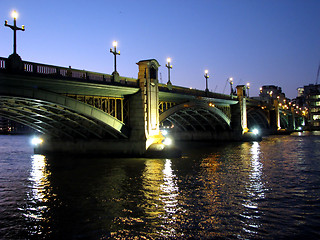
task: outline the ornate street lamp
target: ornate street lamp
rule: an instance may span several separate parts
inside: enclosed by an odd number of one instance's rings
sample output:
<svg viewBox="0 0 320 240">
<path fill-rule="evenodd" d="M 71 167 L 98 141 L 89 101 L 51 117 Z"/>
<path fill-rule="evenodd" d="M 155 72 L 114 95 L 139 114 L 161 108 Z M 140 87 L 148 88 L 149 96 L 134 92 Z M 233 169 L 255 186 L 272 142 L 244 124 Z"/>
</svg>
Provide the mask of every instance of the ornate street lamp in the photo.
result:
<svg viewBox="0 0 320 240">
<path fill-rule="evenodd" d="M 246 84 L 247 88 L 247 96 L 249 99 L 249 94 L 250 84 L 249 82 Z"/>
<path fill-rule="evenodd" d="M 172 85 L 171 81 L 170 80 L 170 69 L 172 69 L 171 60 L 171 58 L 167 58 L 167 62 L 166 66 L 168 69 L 168 80 L 167 85 Z"/>
<path fill-rule="evenodd" d="M 17 16 L 18 18 L 18 13 L 14 10 L 11 15 L 12 16 L 14 20 L 14 24 L 13 25 L 9 25 L 7 20 L 5 20 L 5 25 L 6 27 L 10 27 L 12 29 L 14 33 L 13 42 L 13 54 L 16 54 L 16 31 L 21 30 L 21 31 L 25 31 L 25 27 L 23 24 L 21 28 L 19 27 L 17 27 L 16 22 Z"/>
<path fill-rule="evenodd" d="M 116 56 L 119 55 L 120 55 L 120 51 L 117 52 L 117 41 L 114 41 L 113 44 L 113 48 L 114 49 L 110 48 L 110 52 L 114 55 L 114 72 L 112 73 L 113 79 L 112 78 L 113 82 L 118 82 L 120 81 L 119 77 L 119 73 L 117 71 Z"/>
<path fill-rule="evenodd" d="M 230 85 L 231 90 L 230 95 L 233 96 L 233 78 L 231 77 L 227 79 L 229 80 L 228 81 Z"/>
<path fill-rule="evenodd" d="M 206 80 L 206 89 L 205 90 L 207 94 L 209 92 L 208 85 L 208 81 L 209 75 L 208 74 L 208 70 L 205 70 L 205 75 L 204 76 Z"/>
<path fill-rule="evenodd" d="M 114 49 L 110 48 L 110 52 L 114 55 L 114 73 L 117 73 L 116 64 L 116 56 L 119 55 L 120 55 L 120 51 L 117 52 L 117 41 L 114 41 L 113 44 L 113 48 Z"/>
</svg>

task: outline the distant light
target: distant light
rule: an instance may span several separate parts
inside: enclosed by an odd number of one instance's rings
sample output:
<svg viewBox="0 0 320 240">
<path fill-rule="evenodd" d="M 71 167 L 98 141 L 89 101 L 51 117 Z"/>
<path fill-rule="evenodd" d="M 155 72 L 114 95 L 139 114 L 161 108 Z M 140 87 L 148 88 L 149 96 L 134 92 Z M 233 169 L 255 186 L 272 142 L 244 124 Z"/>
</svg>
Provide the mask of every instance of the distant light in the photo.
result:
<svg viewBox="0 0 320 240">
<path fill-rule="evenodd" d="M 31 140 L 32 145 L 35 145 L 36 146 L 43 143 L 43 139 L 38 137 L 33 137 Z"/>
<path fill-rule="evenodd" d="M 18 14 L 14 9 L 11 14 L 11 16 L 15 19 L 19 18 L 18 17 Z"/>
<path fill-rule="evenodd" d="M 168 131 L 166 130 L 161 130 L 161 132 L 165 137 L 168 133 Z"/>
<path fill-rule="evenodd" d="M 169 56 L 167 59 L 167 63 L 170 64 L 171 62 L 171 58 Z"/>
<path fill-rule="evenodd" d="M 113 47 L 117 47 L 117 41 L 113 41 Z"/>
<path fill-rule="evenodd" d="M 208 70 L 205 70 L 205 74 L 208 74 Z"/>
<path fill-rule="evenodd" d="M 167 137 L 167 138 L 164 139 L 163 144 L 168 146 L 169 145 L 173 144 L 172 143 L 172 139 Z"/>
<path fill-rule="evenodd" d="M 248 89 L 250 87 L 250 83 L 249 82 L 246 84 L 247 86 Z"/>
<path fill-rule="evenodd" d="M 301 125 L 299 128 L 298 126 L 298 130 L 302 130 L 302 129 Z"/>
<path fill-rule="evenodd" d="M 257 129 L 253 129 L 252 132 L 253 134 L 258 135 L 259 134 L 259 130 Z"/>
</svg>

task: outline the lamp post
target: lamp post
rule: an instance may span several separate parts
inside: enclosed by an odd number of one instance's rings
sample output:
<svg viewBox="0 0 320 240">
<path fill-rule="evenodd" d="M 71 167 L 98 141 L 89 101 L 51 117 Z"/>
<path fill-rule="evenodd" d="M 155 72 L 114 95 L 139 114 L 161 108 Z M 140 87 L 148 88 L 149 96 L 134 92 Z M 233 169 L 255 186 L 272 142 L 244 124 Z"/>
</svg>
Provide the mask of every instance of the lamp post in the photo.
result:
<svg viewBox="0 0 320 240">
<path fill-rule="evenodd" d="M 228 81 L 230 85 L 231 90 L 230 95 L 233 96 L 233 78 L 231 77 L 227 79 L 229 80 Z"/>
<path fill-rule="evenodd" d="M 208 85 L 208 81 L 209 75 L 208 74 L 208 70 L 205 70 L 205 75 L 204 76 L 206 80 L 206 89 L 205 90 L 207 94 L 209 92 Z"/>
<path fill-rule="evenodd" d="M 250 84 L 249 82 L 246 84 L 247 88 L 247 96 L 249 99 L 249 94 Z"/>
<path fill-rule="evenodd" d="M 172 69 L 171 60 L 171 58 L 167 58 L 167 62 L 166 66 L 168 69 L 168 80 L 167 85 L 171 85 L 172 84 L 170 80 L 170 69 Z"/>
<path fill-rule="evenodd" d="M 18 13 L 14 10 L 11 15 L 12 16 L 14 20 L 14 24 L 13 25 L 9 25 L 7 20 L 5 20 L 5 25 L 6 27 L 10 27 L 13 31 L 14 32 L 13 43 L 13 54 L 16 54 L 16 31 L 21 30 L 21 31 L 25 31 L 25 28 L 23 24 L 22 27 L 17 27 L 16 22 L 17 16 L 18 18 Z"/>
<path fill-rule="evenodd" d="M 110 52 L 114 55 L 114 73 L 117 73 L 116 64 L 116 56 L 119 55 L 120 55 L 120 51 L 117 52 L 117 41 L 114 41 L 113 44 L 113 48 L 114 49 L 110 48 Z"/>
</svg>

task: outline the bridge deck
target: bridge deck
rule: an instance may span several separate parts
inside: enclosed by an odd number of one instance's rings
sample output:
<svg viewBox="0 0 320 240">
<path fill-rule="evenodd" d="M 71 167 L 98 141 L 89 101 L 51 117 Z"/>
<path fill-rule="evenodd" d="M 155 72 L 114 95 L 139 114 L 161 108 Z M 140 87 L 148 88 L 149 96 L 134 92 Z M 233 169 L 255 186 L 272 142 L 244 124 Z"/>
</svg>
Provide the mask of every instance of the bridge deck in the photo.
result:
<svg viewBox="0 0 320 240">
<path fill-rule="evenodd" d="M 41 78 L 39 84 L 43 85 L 45 79 L 54 79 L 54 82 L 46 81 L 45 85 L 50 85 L 50 89 L 58 93 L 74 92 L 74 87 L 77 86 L 77 91 L 81 94 L 108 96 L 112 96 L 117 97 L 121 95 L 131 94 L 137 92 L 139 87 L 139 80 L 137 79 L 120 76 L 120 82 L 112 82 L 112 75 L 108 74 L 88 71 L 45 64 L 23 61 L 24 68 L 24 72 L 20 73 L 28 77 L 37 77 Z M 229 104 L 235 104 L 237 101 L 237 97 L 213 92 L 206 93 L 205 91 L 189 88 L 177 86 L 173 86 L 170 90 L 166 84 L 159 84 L 159 93 L 160 101 L 176 101 L 182 99 L 190 99 L 202 98 L 215 99 L 215 102 L 219 102 Z M 7 58 L 0 57 L 0 73 L 6 72 L 6 62 Z M 102 85 L 108 85 L 109 92 L 106 88 Z M 103 94 L 101 95 L 101 89 L 103 89 Z M 77 84 L 71 83 L 72 82 L 77 82 Z"/>
</svg>

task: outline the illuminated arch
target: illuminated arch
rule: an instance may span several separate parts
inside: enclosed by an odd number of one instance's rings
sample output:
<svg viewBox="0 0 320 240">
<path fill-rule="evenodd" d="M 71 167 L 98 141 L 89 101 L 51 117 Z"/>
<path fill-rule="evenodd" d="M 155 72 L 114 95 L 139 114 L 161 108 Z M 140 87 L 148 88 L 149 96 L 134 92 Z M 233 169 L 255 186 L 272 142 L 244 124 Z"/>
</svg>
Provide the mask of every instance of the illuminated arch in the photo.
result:
<svg viewBox="0 0 320 240">
<path fill-rule="evenodd" d="M 264 111 L 259 108 L 249 108 L 247 111 L 247 115 L 248 127 L 249 129 L 253 127 L 259 127 L 263 129 L 267 129 L 270 128 L 270 122 Z"/>
<path fill-rule="evenodd" d="M 8 86 L 1 86 L 0 91 L 0 115 L 7 118 L 31 127 L 42 133 L 55 137 L 64 138 L 106 138 L 127 138 L 128 131 L 124 123 L 99 109 L 71 98 L 50 92 L 34 88 L 20 88 Z"/>
<path fill-rule="evenodd" d="M 188 102 L 186 103 L 180 104 L 173 107 L 164 112 L 160 116 L 160 123 L 168 122 L 172 125 L 183 131 L 216 131 L 220 129 L 225 131 L 226 130 L 230 130 L 230 124 L 231 120 L 219 109 L 217 107 L 211 106 L 207 103 L 201 102 Z"/>
</svg>

